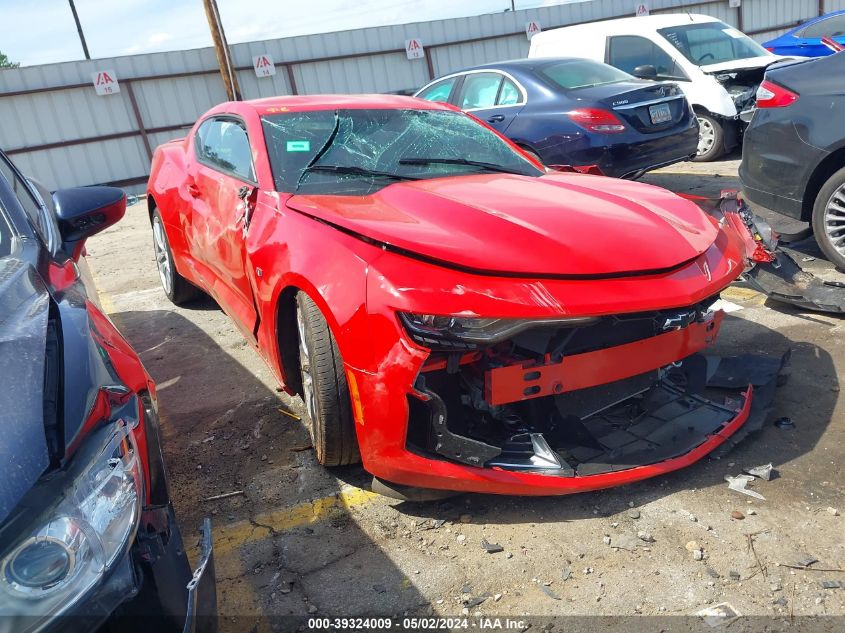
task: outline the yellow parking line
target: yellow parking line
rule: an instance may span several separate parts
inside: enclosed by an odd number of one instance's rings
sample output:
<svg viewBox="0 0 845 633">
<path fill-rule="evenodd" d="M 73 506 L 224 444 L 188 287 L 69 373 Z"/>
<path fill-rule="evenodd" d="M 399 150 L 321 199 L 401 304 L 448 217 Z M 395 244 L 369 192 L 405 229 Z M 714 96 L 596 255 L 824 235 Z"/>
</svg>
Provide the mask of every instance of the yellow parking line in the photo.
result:
<svg viewBox="0 0 845 633">
<path fill-rule="evenodd" d="M 731 286 L 722 291 L 721 296 L 726 299 L 733 300 L 745 300 L 754 299 L 759 297 L 762 295 L 758 291 L 748 288 Z"/>
<path fill-rule="evenodd" d="M 381 496 L 368 490 L 352 487 L 348 487 L 332 495 L 299 504 L 290 507 L 264 513 L 257 516 L 251 521 L 241 521 L 226 525 L 214 534 L 214 547 L 215 555 L 224 555 L 245 544 L 265 538 L 276 532 L 280 532 L 311 523 L 320 521 L 341 510 L 364 505 Z"/>
</svg>

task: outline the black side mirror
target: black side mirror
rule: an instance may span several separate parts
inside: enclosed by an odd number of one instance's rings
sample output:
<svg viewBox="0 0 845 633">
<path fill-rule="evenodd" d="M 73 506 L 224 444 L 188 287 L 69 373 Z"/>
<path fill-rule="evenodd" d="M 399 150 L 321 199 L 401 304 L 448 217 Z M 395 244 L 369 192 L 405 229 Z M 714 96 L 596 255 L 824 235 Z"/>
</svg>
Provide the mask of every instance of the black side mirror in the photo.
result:
<svg viewBox="0 0 845 633">
<path fill-rule="evenodd" d="M 658 75 L 655 66 L 649 64 L 647 65 L 641 65 L 634 68 L 633 72 L 633 76 L 641 79 L 656 80 Z"/>
<path fill-rule="evenodd" d="M 101 186 L 80 187 L 58 190 L 52 196 L 63 244 L 63 249 L 75 259 L 79 259 L 85 239 L 117 223 L 125 214 L 127 200 L 125 192 L 120 188 Z"/>
</svg>

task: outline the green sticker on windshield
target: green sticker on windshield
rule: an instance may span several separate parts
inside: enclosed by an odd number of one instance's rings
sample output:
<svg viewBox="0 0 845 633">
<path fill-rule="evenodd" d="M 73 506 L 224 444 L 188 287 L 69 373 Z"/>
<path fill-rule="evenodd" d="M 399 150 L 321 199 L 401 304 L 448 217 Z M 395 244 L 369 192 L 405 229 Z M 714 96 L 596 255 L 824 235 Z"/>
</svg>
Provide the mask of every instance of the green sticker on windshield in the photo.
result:
<svg viewBox="0 0 845 633">
<path fill-rule="evenodd" d="M 306 152 L 310 151 L 310 141 L 304 140 L 298 140 L 294 141 L 286 141 L 286 152 Z"/>
</svg>

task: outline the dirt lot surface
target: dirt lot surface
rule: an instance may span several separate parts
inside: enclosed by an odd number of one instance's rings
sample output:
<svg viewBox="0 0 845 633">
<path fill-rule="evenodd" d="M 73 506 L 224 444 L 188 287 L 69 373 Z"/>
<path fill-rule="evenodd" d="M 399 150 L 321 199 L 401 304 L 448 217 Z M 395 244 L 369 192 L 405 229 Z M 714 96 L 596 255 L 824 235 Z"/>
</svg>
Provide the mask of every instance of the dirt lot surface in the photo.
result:
<svg viewBox="0 0 845 633">
<path fill-rule="evenodd" d="M 721 460 L 706 460 L 670 475 L 617 489 L 558 498 L 527 498 L 466 495 L 427 504 L 402 503 L 369 493 L 367 476 L 359 467 L 328 471 L 316 465 L 302 421 L 302 403 L 278 392 L 270 373 L 223 312 L 209 299 L 187 309 L 173 308 L 160 289 L 144 202 L 130 207 L 124 222 L 88 242 L 89 259 L 104 306 L 140 355 L 158 385 L 166 455 L 175 507 L 187 537 L 205 515 L 213 518 L 222 630 L 269 630 L 286 625 L 260 616 L 450 615 L 685 615 L 727 601 L 741 614 L 778 617 L 768 628 L 783 630 L 801 623 L 803 615 L 845 615 L 845 408 L 838 383 L 845 369 L 845 320 L 782 306 L 744 288 L 731 288 L 725 296 L 739 308 L 726 317 L 718 347 L 724 353 L 755 352 L 776 356 L 792 348 L 792 376 L 777 394 L 774 417 L 791 416 L 796 428 L 787 431 L 770 423 Z M 674 166 L 643 180 L 678 190 L 707 196 L 737 185 L 735 159 L 715 164 Z M 724 477 L 771 461 L 780 476 L 751 484 L 764 501 L 729 490 Z M 482 543 L 500 544 L 504 551 L 488 554 Z M 841 580 L 844 588 L 823 588 L 821 582 Z M 794 569 L 807 557 L 818 559 L 807 569 Z M 235 496 L 208 502 L 207 497 L 239 491 Z M 823 630 L 843 631 L 840 617 Z M 645 630 L 667 629 L 666 623 L 650 623 Z M 730 630 L 746 630 L 741 621 Z"/>
</svg>

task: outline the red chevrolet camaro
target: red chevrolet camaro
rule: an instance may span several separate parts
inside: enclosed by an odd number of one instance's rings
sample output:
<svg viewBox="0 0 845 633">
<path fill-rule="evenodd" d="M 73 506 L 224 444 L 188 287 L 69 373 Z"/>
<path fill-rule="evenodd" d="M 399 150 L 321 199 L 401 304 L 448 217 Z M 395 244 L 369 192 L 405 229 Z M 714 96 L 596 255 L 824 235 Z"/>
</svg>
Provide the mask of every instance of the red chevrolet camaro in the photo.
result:
<svg viewBox="0 0 845 633">
<path fill-rule="evenodd" d="M 187 137 L 160 146 L 154 156 L 148 190 L 155 251 L 164 292 L 179 305 L 204 289 L 229 314 L 289 392 L 304 398 L 317 459 L 328 467 L 362 461 L 382 490 L 435 489 L 521 494 L 561 494 L 612 486 L 661 474 L 691 463 L 718 447 L 749 420 L 753 387 L 700 353 L 716 339 L 723 313 L 710 306 L 744 268 L 747 247 L 731 222 L 709 216 L 692 203 L 654 186 L 596 176 L 548 171 L 499 134 L 451 106 L 399 96 L 290 96 L 218 105 L 201 117 Z"/>
</svg>

